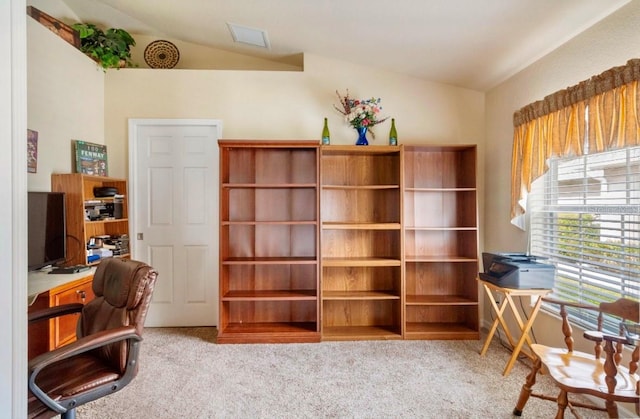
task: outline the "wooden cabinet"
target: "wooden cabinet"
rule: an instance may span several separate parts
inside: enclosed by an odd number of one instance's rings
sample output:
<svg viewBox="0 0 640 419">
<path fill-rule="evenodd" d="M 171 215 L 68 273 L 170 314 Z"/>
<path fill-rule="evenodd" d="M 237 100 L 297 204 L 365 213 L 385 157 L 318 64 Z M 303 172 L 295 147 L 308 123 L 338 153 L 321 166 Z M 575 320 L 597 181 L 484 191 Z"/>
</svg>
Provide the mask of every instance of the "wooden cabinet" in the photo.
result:
<svg viewBox="0 0 640 419">
<path fill-rule="evenodd" d="M 76 339 L 76 327 L 79 314 L 71 314 L 53 319 L 40 321 L 29 326 L 28 330 L 29 348 L 29 359 L 40 354 L 70 343 Z M 81 303 L 86 304 L 94 298 L 92 287 L 93 274 L 86 276 L 55 287 L 38 295 L 34 302 L 29 307 L 29 312 L 51 307 L 74 303 Z"/>
<path fill-rule="evenodd" d="M 403 311 L 403 288 L 402 261 L 403 257 L 401 179 L 401 148 L 396 146 L 324 146 L 321 150 L 321 209 L 322 231 L 321 239 L 322 271 L 321 275 L 322 303 L 322 336 L 323 340 L 386 339 L 402 339 Z"/>
<path fill-rule="evenodd" d="M 246 141 L 220 140 L 220 311 L 218 343 L 262 342 L 311 342 L 320 340 L 319 319 L 319 232 L 318 210 L 319 178 L 318 143 L 307 141 Z"/>
<path fill-rule="evenodd" d="M 406 296 L 405 315 L 406 320 L 405 339 L 479 339 L 477 274 L 478 270 L 478 237 L 476 171 L 476 146 L 404 146 L 404 224 Z"/>
<path fill-rule="evenodd" d="M 98 260 L 90 264 L 87 258 L 87 244 L 92 237 L 103 236 L 118 237 L 118 249 L 112 249 L 115 257 L 129 257 L 129 239 L 127 189 L 127 182 L 123 179 L 87 175 L 74 173 L 72 174 L 52 174 L 51 183 L 52 191 L 65 192 L 66 196 L 67 258 L 65 266 L 98 264 Z M 113 211 L 115 216 L 90 222 L 86 210 L 90 204 L 94 209 L 99 203 L 101 207 L 111 205 L 116 207 Z M 119 197 L 96 197 L 93 188 L 112 187 L 117 189 Z"/>
<path fill-rule="evenodd" d="M 476 170 L 476 147 L 472 145 L 448 146 L 423 145 L 381 146 L 318 146 L 313 142 L 220 141 L 221 150 L 220 293 L 220 325 L 219 342 L 260 342 L 375 339 L 479 339 L 478 286 L 478 236 Z"/>
</svg>

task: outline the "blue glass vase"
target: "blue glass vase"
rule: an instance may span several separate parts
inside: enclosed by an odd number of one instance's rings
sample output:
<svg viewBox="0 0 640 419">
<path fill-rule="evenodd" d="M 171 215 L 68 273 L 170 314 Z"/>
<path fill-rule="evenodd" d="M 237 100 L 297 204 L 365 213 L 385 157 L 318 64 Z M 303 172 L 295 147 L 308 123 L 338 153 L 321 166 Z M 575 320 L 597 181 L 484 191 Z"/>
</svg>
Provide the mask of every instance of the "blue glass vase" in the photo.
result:
<svg viewBox="0 0 640 419">
<path fill-rule="evenodd" d="M 356 145 L 368 145 L 368 141 L 366 137 L 367 131 L 368 129 L 365 125 L 364 127 L 360 127 L 356 128 L 356 129 L 358 133 L 358 138 L 356 142 Z"/>
</svg>

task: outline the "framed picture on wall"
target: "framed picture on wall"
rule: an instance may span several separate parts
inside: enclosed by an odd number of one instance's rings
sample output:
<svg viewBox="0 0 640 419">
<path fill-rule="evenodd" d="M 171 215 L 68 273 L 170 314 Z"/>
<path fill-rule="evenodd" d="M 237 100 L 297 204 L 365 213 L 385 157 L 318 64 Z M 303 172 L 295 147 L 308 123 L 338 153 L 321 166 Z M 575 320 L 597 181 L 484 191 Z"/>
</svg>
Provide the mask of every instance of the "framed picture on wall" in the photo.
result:
<svg viewBox="0 0 640 419">
<path fill-rule="evenodd" d="M 107 149 L 106 145 L 87 142 L 80 140 L 73 140 L 74 153 L 75 157 L 75 172 L 80 173 L 98 176 L 108 176 L 108 164 Z"/>
<path fill-rule="evenodd" d="M 33 130 L 27 129 L 27 169 L 28 173 L 37 173 L 37 163 L 38 141 L 38 132 Z"/>
</svg>

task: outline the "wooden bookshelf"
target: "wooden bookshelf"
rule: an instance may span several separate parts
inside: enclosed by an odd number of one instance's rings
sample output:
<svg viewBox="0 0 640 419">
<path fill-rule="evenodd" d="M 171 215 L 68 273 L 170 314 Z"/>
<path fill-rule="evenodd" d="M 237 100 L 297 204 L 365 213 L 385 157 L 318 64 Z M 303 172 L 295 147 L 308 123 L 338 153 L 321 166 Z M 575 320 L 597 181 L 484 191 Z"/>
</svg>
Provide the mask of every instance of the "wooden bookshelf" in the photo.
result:
<svg viewBox="0 0 640 419">
<path fill-rule="evenodd" d="M 248 141 L 220 140 L 221 160 L 220 215 L 220 314 L 218 343 L 298 342 L 320 341 L 318 271 L 319 267 L 318 176 L 318 143 L 305 141 Z"/>
<path fill-rule="evenodd" d="M 124 252 L 113 256 L 126 258 L 130 257 L 129 248 L 129 232 L 127 183 L 126 179 L 97 176 L 75 173 L 68 174 L 51 174 L 51 188 L 53 192 L 65 192 L 67 240 L 67 259 L 64 266 L 85 265 L 96 265 L 100 260 L 90 263 L 87 258 L 87 244 L 92 237 L 101 236 L 112 236 L 125 237 L 127 244 Z M 93 188 L 114 187 L 122 197 L 122 215 L 119 219 L 111 218 L 92 221 L 88 219 L 86 211 L 86 203 L 99 201 L 104 204 L 114 204 L 114 197 L 95 197 Z"/>
<path fill-rule="evenodd" d="M 405 339 L 479 339 L 478 289 L 476 280 L 478 269 L 478 244 L 476 166 L 476 146 L 404 146 L 404 194 L 405 288 L 406 292 L 405 315 Z"/>
<path fill-rule="evenodd" d="M 438 146 L 427 145 L 397 146 L 319 146 L 315 142 L 293 141 L 227 141 L 221 141 L 220 300 L 220 342 L 306 342 L 322 340 L 417 339 L 479 339 L 478 287 L 476 279 L 478 268 L 478 236 L 476 170 L 476 149 L 474 145 Z"/>
<path fill-rule="evenodd" d="M 402 339 L 402 308 L 403 304 L 402 251 L 401 148 L 396 146 L 322 146 L 321 151 L 321 172 L 322 268 L 321 272 L 322 296 L 322 340 Z"/>
</svg>

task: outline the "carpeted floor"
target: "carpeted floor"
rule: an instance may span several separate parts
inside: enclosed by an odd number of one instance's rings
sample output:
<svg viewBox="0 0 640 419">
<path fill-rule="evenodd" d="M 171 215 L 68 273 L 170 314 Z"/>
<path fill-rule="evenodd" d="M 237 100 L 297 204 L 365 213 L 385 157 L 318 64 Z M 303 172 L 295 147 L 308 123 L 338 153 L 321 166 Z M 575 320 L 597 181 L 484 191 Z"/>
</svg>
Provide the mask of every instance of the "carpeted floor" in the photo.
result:
<svg viewBox="0 0 640 419">
<path fill-rule="evenodd" d="M 219 345 L 215 343 L 216 328 L 146 328 L 139 373 L 132 383 L 118 393 L 78 408 L 78 419 L 95 418 L 278 418 L 512 418 L 512 411 L 529 368 L 527 360 L 517 363 L 509 376 L 503 377 L 502 372 L 510 353 L 494 340 L 486 356 L 479 357 L 482 341 L 381 341 L 329 342 L 303 344 Z M 524 411 L 522 418 L 551 418 L 555 416 L 555 403 L 531 398 Z M 558 393 L 543 376 L 536 386 L 536 390 L 552 394 Z M 605 413 L 579 409 L 583 418 L 605 418 Z"/>
</svg>

